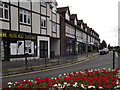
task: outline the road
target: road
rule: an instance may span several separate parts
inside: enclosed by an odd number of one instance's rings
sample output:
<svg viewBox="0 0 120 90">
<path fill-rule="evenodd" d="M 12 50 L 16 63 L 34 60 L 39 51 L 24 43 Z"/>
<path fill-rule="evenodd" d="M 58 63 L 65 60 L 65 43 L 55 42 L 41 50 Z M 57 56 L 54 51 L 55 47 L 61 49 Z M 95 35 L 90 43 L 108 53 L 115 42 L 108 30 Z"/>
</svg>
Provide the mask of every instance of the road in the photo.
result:
<svg viewBox="0 0 120 90">
<path fill-rule="evenodd" d="M 111 68 L 112 70 L 113 66 L 112 67 L 113 59 L 113 54 L 111 51 L 109 54 L 103 55 L 98 55 L 92 58 L 88 59 L 84 62 L 75 64 L 72 64 L 68 66 L 65 66 L 65 65 L 58 68 L 48 69 L 50 70 L 38 71 L 34 72 L 29 74 L 16 76 L 10 77 L 2 78 L 3 87 L 7 86 L 8 81 L 9 82 L 13 82 L 27 80 L 32 80 L 39 77 L 39 78 L 43 78 L 47 77 L 51 78 L 52 77 L 56 77 L 60 74 L 66 73 L 70 73 L 76 71 L 84 71 L 86 69 L 96 69 L 107 68 Z M 116 64 L 115 68 L 118 68 L 117 64 L 118 60 L 116 56 Z"/>
</svg>

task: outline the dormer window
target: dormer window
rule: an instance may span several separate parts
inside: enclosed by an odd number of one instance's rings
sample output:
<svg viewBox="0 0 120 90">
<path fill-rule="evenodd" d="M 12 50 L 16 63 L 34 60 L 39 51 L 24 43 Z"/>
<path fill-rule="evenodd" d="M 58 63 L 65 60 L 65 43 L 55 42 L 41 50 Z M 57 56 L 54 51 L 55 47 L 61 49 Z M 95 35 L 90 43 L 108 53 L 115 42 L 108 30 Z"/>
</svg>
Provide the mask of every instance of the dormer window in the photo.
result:
<svg viewBox="0 0 120 90">
<path fill-rule="evenodd" d="M 81 23 L 81 29 L 83 29 L 83 25 Z"/>
<path fill-rule="evenodd" d="M 87 32 L 87 28 L 85 28 L 86 33 Z"/>
<path fill-rule="evenodd" d="M 75 17 L 75 22 L 74 22 L 76 26 L 77 24 L 77 19 Z"/>
<path fill-rule="evenodd" d="M 68 11 L 67 10 L 65 15 L 67 20 L 71 19 L 70 18 Z"/>
</svg>

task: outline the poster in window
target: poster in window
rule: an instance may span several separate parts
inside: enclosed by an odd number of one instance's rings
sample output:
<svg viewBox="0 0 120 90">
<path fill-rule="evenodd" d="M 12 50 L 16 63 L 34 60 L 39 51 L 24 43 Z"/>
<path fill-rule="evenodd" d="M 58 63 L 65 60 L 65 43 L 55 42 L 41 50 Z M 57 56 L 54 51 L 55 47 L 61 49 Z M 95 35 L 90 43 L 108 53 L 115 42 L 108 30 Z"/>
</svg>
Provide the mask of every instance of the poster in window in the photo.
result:
<svg viewBox="0 0 120 90">
<path fill-rule="evenodd" d="M 25 53 L 30 55 L 33 54 L 34 54 L 34 42 L 30 40 L 25 40 Z"/>
<path fill-rule="evenodd" d="M 17 54 L 19 55 L 23 55 L 24 53 L 24 41 L 17 41 Z"/>
<path fill-rule="evenodd" d="M 10 43 L 10 55 L 17 55 L 17 43 Z"/>
</svg>

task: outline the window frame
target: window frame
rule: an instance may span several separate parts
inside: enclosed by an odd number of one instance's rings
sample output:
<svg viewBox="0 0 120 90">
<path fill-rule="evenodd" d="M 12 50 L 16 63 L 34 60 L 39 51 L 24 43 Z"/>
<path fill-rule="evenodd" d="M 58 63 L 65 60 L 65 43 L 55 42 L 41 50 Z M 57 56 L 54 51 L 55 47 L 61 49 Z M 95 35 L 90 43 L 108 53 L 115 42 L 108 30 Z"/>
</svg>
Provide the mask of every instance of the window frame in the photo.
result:
<svg viewBox="0 0 120 90">
<path fill-rule="evenodd" d="M 41 17 L 41 28 L 46 29 L 47 27 L 47 22 L 46 17 L 42 16 Z"/>
<path fill-rule="evenodd" d="M 21 24 L 27 24 L 27 25 L 31 25 L 31 12 L 27 11 L 28 10 L 20 9 L 19 14 L 20 15 L 19 18 L 20 19 L 20 22 Z M 26 22 L 25 22 L 25 15 L 26 15 Z M 21 18 L 20 16 L 22 15 L 22 19 Z M 28 21 L 29 19 L 30 21 Z M 22 21 L 21 21 L 22 20 Z"/>
<path fill-rule="evenodd" d="M 52 32 L 56 33 L 57 31 L 57 24 L 54 22 L 52 22 Z"/>
<path fill-rule="evenodd" d="M 8 4 L 0 2 L 0 4 L 2 4 L 2 6 L 0 6 L 0 7 L 2 10 L 2 17 L 0 17 L 0 19 L 9 20 L 9 6 Z M 8 12 L 7 18 L 4 18 L 7 16 L 5 14 L 5 10 L 7 10 Z M 7 5 L 7 7 L 4 6 Z"/>
</svg>

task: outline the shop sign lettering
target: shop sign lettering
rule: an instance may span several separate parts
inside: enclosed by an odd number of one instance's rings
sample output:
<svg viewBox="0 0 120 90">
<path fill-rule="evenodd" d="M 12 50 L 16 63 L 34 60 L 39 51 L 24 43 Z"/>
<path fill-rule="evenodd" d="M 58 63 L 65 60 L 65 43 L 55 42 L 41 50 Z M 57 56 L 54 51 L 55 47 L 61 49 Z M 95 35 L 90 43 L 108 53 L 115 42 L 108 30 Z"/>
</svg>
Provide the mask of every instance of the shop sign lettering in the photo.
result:
<svg viewBox="0 0 120 90">
<path fill-rule="evenodd" d="M 29 39 L 34 40 L 36 39 L 36 36 L 34 35 L 22 34 L 10 33 L 8 33 L 8 36 L 6 32 L 1 32 L 0 35 L 0 37 L 4 37 L 13 38 L 25 39 Z"/>
</svg>

